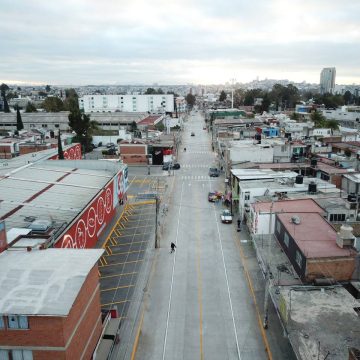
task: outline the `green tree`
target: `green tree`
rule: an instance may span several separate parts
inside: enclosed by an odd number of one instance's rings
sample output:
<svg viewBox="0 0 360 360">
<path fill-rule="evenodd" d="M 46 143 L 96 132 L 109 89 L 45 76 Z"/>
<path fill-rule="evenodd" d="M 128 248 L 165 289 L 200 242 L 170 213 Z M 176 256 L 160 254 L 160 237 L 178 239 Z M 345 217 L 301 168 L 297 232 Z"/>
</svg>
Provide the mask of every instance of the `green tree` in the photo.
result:
<svg viewBox="0 0 360 360">
<path fill-rule="evenodd" d="M 352 95 L 350 91 L 346 91 L 343 96 L 344 101 L 346 105 L 350 104 L 352 99 Z"/>
<path fill-rule="evenodd" d="M 245 91 L 242 89 L 236 89 L 234 92 L 234 106 L 235 108 L 240 106 L 243 105 L 244 105 L 244 101 Z"/>
<path fill-rule="evenodd" d="M 327 120 L 326 123 L 326 127 L 331 129 L 334 130 L 338 130 L 339 128 L 339 122 L 338 124 L 337 120 Z"/>
<path fill-rule="evenodd" d="M 160 88 L 158 88 L 156 92 L 156 94 L 164 94 L 163 90 Z"/>
<path fill-rule="evenodd" d="M 163 123 L 161 122 L 155 125 L 156 130 L 161 131 L 161 132 L 164 131 L 165 127 Z"/>
<path fill-rule="evenodd" d="M 259 98 L 263 97 L 263 93 L 261 89 L 250 89 L 252 90 L 247 90 L 244 95 L 244 105 L 247 106 L 253 106 L 254 104 L 255 98 Z"/>
<path fill-rule="evenodd" d="M 271 102 L 269 98 L 269 96 L 266 92 L 265 95 L 263 97 L 262 103 L 260 107 L 260 109 L 261 113 L 265 111 L 266 112 L 268 112 L 270 104 L 271 104 Z"/>
<path fill-rule="evenodd" d="M 65 95 L 66 97 L 64 103 L 64 109 L 70 111 L 70 112 L 74 112 L 79 111 L 79 106 L 78 95 L 75 90 L 76 89 L 71 88 L 65 90 Z"/>
<path fill-rule="evenodd" d="M 222 102 L 226 100 L 227 96 L 224 90 L 222 90 L 219 97 L 219 101 Z"/>
<path fill-rule="evenodd" d="M 64 110 L 64 105 L 61 99 L 57 97 L 47 97 L 42 104 L 42 108 L 43 107 L 45 111 L 50 112 L 59 112 Z"/>
<path fill-rule="evenodd" d="M 186 96 L 185 100 L 186 100 L 188 106 L 191 108 L 194 106 L 196 99 L 194 95 L 190 93 L 189 92 Z"/>
<path fill-rule="evenodd" d="M 0 86 L 1 97 L 3 98 L 4 106 L 4 111 L 5 113 L 9 113 L 10 111 L 7 100 L 6 96 L 6 92 L 10 89 L 7 84 L 3 83 Z"/>
<path fill-rule="evenodd" d="M 61 135 L 61 134 L 59 129 L 58 136 L 58 159 L 60 160 L 64 160 L 64 155 L 62 146 Z"/>
<path fill-rule="evenodd" d="M 344 151 L 345 156 L 349 158 L 351 157 L 351 153 L 350 149 L 346 148 Z"/>
<path fill-rule="evenodd" d="M 135 132 L 137 131 L 138 127 L 137 128 L 137 123 L 134 121 L 133 121 L 130 126 L 130 132 L 134 133 Z"/>
<path fill-rule="evenodd" d="M 24 128 L 20 112 L 19 108 L 17 106 L 17 131 L 19 131 L 23 129 Z"/>
<path fill-rule="evenodd" d="M 311 115 L 311 119 L 314 123 L 315 128 L 325 128 L 326 126 L 326 119 L 320 112 L 316 111 L 314 111 Z"/>
<path fill-rule="evenodd" d="M 146 92 L 145 90 L 145 95 L 149 95 L 156 94 L 156 90 L 153 88 L 147 88 Z"/>
<path fill-rule="evenodd" d="M 29 101 L 25 109 L 25 111 L 26 113 L 37 112 L 37 110 L 35 106 L 30 102 Z"/>
<path fill-rule="evenodd" d="M 79 142 L 85 150 L 86 152 L 91 151 L 91 147 L 92 135 L 94 131 L 98 128 L 96 121 L 90 121 L 90 117 L 84 114 L 79 111 L 69 113 L 69 126 L 76 134 L 75 138 L 74 136 L 75 141 Z"/>
<path fill-rule="evenodd" d="M 46 85 L 45 90 L 48 94 L 49 93 L 51 89 L 50 85 Z"/>
<path fill-rule="evenodd" d="M 296 120 L 299 120 L 299 114 L 294 112 L 293 112 L 290 117 L 290 119 L 298 121 Z"/>
</svg>

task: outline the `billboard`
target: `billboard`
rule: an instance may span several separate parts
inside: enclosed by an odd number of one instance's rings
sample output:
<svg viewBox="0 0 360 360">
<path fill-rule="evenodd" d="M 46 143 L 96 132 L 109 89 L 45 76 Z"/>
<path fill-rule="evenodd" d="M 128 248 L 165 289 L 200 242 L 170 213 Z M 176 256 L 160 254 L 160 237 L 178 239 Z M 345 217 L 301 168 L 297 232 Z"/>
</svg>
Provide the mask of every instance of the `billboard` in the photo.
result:
<svg viewBox="0 0 360 360">
<path fill-rule="evenodd" d="M 127 167 L 118 172 L 110 182 L 98 194 L 80 215 L 75 220 L 59 240 L 55 243 L 55 247 L 60 248 L 93 248 L 96 244 L 105 227 L 110 223 L 115 213 L 116 207 L 119 203 L 123 201 L 128 187 L 128 178 Z"/>
</svg>

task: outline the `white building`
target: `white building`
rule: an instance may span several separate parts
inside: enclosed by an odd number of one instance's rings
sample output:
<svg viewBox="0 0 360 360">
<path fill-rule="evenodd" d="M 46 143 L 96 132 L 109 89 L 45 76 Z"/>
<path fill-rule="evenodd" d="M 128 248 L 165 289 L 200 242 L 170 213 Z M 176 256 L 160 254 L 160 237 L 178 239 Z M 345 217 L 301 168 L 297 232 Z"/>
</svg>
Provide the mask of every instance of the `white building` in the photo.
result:
<svg viewBox="0 0 360 360">
<path fill-rule="evenodd" d="M 155 95 L 85 95 L 79 99 L 79 106 L 85 113 L 100 112 L 148 112 L 155 113 L 174 112 L 174 94 L 157 94 Z"/>
<path fill-rule="evenodd" d="M 255 162 L 262 162 L 260 163 L 268 162 L 272 163 L 274 155 L 274 150 L 270 143 L 264 142 L 260 144 L 254 144 L 254 140 L 242 140 L 238 141 L 231 141 L 229 149 L 229 158 L 232 163 L 248 161 Z"/>
<path fill-rule="evenodd" d="M 345 124 L 348 123 L 359 123 L 360 121 L 360 106 L 343 106 L 340 108 L 338 108 L 334 110 L 323 110 L 322 113 L 328 120 L 336 120 L 342 123 L 346 126 Z"/>
</svg>

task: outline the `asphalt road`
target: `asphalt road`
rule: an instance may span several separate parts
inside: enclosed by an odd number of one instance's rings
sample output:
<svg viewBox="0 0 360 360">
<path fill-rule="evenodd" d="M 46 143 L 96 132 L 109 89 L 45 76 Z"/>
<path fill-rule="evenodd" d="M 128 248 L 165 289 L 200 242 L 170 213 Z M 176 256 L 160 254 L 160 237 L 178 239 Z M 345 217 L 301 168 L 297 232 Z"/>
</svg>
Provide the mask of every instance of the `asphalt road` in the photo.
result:
<svg viewBox="0 0 360 360">
<path fill-rule="evenodd" d="M 149 283 L 149 295 L 144 306 L 145 311 L 135 359 L 215 359 L 267 359 L 264 336 L 258 320 L 257 308 L 249 288 L 239 248 L 239 239 L 234 226 L 220 223 L 221 203 L 215 204 L 207 202 L 207 193 L 212 190 L 224 191 L 224 177 L 209 178 L 207 169 L 217 161 L 215 155 L 211 150 L 209 134 L 203 129 L 204 120 L 197 112 L 186 124 L 182 139 L 182 147 L 186 147 L 187 151 L 181 153 L 179 159 L 182 168 L 174 173 L 171 196 L 168 204 L 169 210 L 155 265 Z M 175 254 L 169 253 L 171 240 L 176 243 L 177 247 Z M 190 136 L 191 132 L 195 133 L 194 137 Z"/>
</svg>

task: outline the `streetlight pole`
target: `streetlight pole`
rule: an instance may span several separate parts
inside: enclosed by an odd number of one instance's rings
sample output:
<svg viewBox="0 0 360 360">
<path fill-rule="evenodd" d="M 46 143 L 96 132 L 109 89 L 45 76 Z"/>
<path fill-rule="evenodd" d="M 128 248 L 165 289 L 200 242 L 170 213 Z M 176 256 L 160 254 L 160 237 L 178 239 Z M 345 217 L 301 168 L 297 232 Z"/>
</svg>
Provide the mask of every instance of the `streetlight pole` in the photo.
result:
<svg viewBox="0 0 360 360">
<path fill-rule="evenodd" d="M 268 329 L 268 311 L 269 305 L 270 283 L 270 256 L 271 242 L 272 236 L 271 232 L 272 228 L 272 217 L 273 211 L 272 213 L 274 202 L 272 201 L 270 208 L 269 230 L 269 237 L 267 251 L 267 266 L 265 275 L 266 279 L 265 287 L 264 308 L 264 314 L 263 325 L 264 329 Z"/>
</svg>

